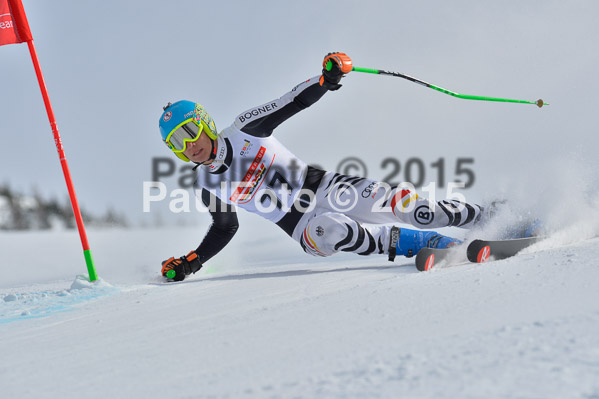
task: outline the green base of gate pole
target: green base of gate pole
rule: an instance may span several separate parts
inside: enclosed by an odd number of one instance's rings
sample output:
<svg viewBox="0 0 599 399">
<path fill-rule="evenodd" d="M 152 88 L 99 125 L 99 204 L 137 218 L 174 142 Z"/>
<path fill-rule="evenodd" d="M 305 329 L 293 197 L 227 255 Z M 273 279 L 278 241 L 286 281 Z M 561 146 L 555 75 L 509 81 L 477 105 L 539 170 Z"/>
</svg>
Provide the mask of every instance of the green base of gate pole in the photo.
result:
<svg viewBox="0 0 599 399">
<path fill-rule="evenodd" d="M 84 255 L 88 271 L 90 283 L 91 282 L 98 280 L 98 276 L 95 269 L 93 258 L 91 252 L 91 250 L 84 250 Z"/>
</svg>

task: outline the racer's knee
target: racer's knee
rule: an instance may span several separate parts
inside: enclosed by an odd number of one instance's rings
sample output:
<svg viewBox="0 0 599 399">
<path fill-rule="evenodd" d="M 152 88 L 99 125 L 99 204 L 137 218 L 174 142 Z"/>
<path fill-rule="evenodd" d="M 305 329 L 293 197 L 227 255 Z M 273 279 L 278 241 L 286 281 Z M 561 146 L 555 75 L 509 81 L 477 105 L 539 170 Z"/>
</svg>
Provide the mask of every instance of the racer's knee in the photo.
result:
<svg viewBox="0 0 599 399">
<path fill-rule="evenodd" d="M 310 221 L 304 230 L 301 237 L 300 242 L 305 252 L 314 256 L 330 256 L 335 254 L 341 250 L 338 247 L 338 243 L 342 242 L 347 235 L 348 231 L 348 223 L 355 223 L 353 220 L 341 214 L 333 213 L 326 213 L 317 216 Z"/>
</svg>

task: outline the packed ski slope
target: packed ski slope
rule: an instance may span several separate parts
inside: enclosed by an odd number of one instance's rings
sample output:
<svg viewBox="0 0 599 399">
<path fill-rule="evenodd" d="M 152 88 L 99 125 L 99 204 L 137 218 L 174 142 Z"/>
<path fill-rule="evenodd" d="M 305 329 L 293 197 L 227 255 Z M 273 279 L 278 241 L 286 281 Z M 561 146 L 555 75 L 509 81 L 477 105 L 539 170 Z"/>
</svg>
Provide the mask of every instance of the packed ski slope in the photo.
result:
<svg viewBox="0 0 599 399">
<path fill-rule="evenodd" d="M 130 230 L 107 229 L 88 232 L 101 281 L 93 284 L 76 275 L 86 272 L 77 234 L 72 231 L 0 233 L 0 386 L 2 397 L 13 398 L 241 398 L 314 397 L 339 398 L 599 398 L 599 194 L 583 173 L 569 173 L 559 186 L 566 195 L 541 203 L 512 185 L 513 196 L 522 209 L 504 208 L 485 229 L 472 235 L 493 239 L 521 221 L 527 203 L 543 221 L 551 236 L 512 258 L 480 265 L 465 263 L 428 272 L 417 272 L 411 259 L 399 258 L 392 264 L 385 257 L 342 254 L 329 258 L 311 258 L 273 225 L 255 215 L 239 213 L 241 229 L 228 247 L 196 274 L 182 282 L 165 284 L 159 274 L 161 260 L 186 253 L 202 239 L 210 216 L 190 213 L 188 226 Z M 447 229 L 446 234 L 465 234 L 459 230 Z"/>
<path fill-rule="evenodd" d="M 205 226 L 156 230 L 103 230 L 90 232 L 101 282 L 92 284 L 74 276 L 85 271 L 74 232 L 1 234 L 0 335 L 0 384 L 3 398 L 104 398 L 305 397 L 468 398 L 491 397 L 518 398 L 599 398 L 599 244 L 596 214 L 585 222 L 562 230 L 517 257 L 481 265 L 465 264 L 419 273 L 408 258 L 391 264 L 381 257 L 356 257 L 345 254 L 326 259 L 309 258 L 272 226 L 257 219 L 243 220 L 246 226 L 250 223 L 264 231 L 258 236 L 243 227 L 226 254 L 219 255 L 210 266 L 180 284 L 162 284 L 159 275 L 159 261 L 202 235 Z M 31 256 L 31 245 L 35 245 L 45 256 Z"/>
</svg>

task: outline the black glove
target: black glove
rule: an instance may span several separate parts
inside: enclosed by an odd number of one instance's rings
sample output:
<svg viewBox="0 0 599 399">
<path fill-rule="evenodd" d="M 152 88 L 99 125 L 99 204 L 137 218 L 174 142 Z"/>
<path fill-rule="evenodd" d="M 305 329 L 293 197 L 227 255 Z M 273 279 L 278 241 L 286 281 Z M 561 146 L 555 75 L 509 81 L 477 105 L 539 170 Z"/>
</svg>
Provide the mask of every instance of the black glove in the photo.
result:
<svg viewBox="0 0 599 399">
<path fill-rule="evenodd" d="M 201 269 L 202 265 L 196 252 L 192 251 L 187 255 L 177 258 L 172 257 L 167 260 L 162 262 L 162 275 L 167 278 L 176 281 L 182 281 L 188 275 L 196 272 Z"/>
<path fill-rule="evenodd" d="M 344 53 L 334 52 L 336 53 L 328 53 L 323 60 L 323 66 L 322 75 L 319 80 L 320 85 L 330 90 L 338 90 L 342 85 L 338 83 L 344 75 L 352 71 L 352 62 L 349 56 Z"/>
</svg>

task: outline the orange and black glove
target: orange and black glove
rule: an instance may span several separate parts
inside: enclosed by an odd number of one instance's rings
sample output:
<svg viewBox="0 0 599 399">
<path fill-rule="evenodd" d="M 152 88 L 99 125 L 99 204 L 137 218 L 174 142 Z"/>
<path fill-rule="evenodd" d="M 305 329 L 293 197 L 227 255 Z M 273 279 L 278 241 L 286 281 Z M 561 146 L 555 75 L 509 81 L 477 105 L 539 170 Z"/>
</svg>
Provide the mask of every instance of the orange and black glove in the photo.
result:
<svg viewBox="0 0 599 399">
<path fill-rule="evenodd" d="M 338 90 L 342 85 L 338 83 L 344 75 L 352 71 L 352 60 L 344 53 L 336 52 L 334 53 L 328 53 L 323 60 L 323 66 L 322 75 L 319 81 L 320 85 L 330 90 Z"/>
<path fill-rule="evenodd" d="M 195 251 L 192 251 L 185 256 L 178 258 L 171 257 L 170 259 L 162 262 L 162 275 L 168 279 L 171 279 L 175 281 L 183 281 L 187 275 L 194 273 L 201 269 L 202 265 L 199 260 L 199 258 Z"/>
</svg>

